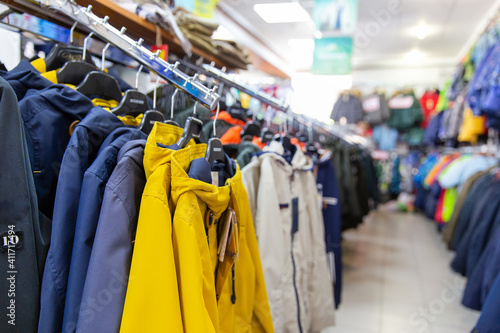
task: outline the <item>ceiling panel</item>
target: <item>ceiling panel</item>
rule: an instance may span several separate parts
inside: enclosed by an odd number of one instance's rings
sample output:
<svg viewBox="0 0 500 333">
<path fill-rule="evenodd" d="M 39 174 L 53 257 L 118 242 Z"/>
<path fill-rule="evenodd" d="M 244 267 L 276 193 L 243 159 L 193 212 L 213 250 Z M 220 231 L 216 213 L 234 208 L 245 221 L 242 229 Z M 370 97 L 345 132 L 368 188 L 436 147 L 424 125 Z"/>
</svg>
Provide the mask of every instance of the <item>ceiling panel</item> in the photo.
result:
<svg viewBox="0 0 500 333">
<path fill-rule="evenodd" d="M 405 57 L 412 49 L 419 49 L 423 55 L 421 60 L 422 66 L 438 65 L 448 60 L 453 67 L 453 62 L 461 56 L 459 53 L 490 9 L 499 0 L 401 0 L 401 12 L 391 16 L 388 25 L 380 29 L 376 36 L 370 38 L 369 44 L 356 48 L 353 57 L 354 71 L 358 68 L 370 68 L 375 69 L 387 66 L 391 62 L 404 66 L 413 67 L 419 64 L 405 61 Z M 303 23 L 288 23 L 268 24 L 254 12 L 253 5 L 259 3 L 286 2 L 277 0 L 221 0 L 221 4 L 235 19 L 249 30 L 284 60 L 299 70 L 308 70 L 312 62 L 312 53 L 307 53 L 290 47 L 288 41 L 294 39 L 314 38 L 314 25 L 312 21 Z M 364 32 L 368 25 L 377 22 L 376 13 L 387 10 L 389 0 L 359 0 L 358 19 L 358 31 Z M 419 40 L 412 32 L 412 28 L 423 22 L 433 29 L 425 39 Z M 314 7 L 314 1 L 306 0 L 299 2 L 311 15 Z"/>
</svg>

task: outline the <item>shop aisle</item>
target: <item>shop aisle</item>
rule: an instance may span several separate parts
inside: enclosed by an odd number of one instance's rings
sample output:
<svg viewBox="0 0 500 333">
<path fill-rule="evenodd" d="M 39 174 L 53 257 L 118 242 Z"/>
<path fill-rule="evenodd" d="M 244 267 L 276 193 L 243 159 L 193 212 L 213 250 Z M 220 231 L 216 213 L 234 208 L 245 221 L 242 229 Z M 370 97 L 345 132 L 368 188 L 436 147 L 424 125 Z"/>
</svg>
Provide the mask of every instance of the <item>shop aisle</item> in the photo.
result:
<svg viewBox="0 0 500 333">
<path fill-rule="evenodd" d="M 467 309 L 460 304 L 465 279 L 452 272 L 449 267 L 453 253 L 447 251 L 436 230 L 436 225 L 419 214 L 394 213 L 382 208 L 372 213 L 358 229 L 344 233 L 343 251 L 344 267 L 344 288 L 341 307 L 337 313 L 337 327 L 327 332 L 342 333 L 461 333 L 470 332 L 477 320 L 479 313 Z"/>
</svg>

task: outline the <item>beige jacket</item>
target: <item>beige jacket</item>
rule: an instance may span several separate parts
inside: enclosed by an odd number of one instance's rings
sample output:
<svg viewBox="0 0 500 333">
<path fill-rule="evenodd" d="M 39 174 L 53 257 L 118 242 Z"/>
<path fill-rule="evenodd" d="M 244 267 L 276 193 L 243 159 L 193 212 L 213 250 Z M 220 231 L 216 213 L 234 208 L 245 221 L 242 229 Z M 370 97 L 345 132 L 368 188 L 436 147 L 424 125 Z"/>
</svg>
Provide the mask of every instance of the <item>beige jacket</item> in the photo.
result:
<svg viewBox="0 0 500 333">
<path fill-rule="evenodd" d="M 272 142 L 264 149 L 265 153 L 255 158 L 242 171 L 242 178 L 248 193 L 256 230 L 261 258 L 275 332 L 319 332 L 326 327 L 334 325 L 334 306 L 332 288 L 327 267 L 323 224 L 315 180 L 311 171 L 313 166 L 312 161 L 299 150 L 295 154 L 290 165 L 282 156 L 283 148 L 279 142 Z"/>
</svg>

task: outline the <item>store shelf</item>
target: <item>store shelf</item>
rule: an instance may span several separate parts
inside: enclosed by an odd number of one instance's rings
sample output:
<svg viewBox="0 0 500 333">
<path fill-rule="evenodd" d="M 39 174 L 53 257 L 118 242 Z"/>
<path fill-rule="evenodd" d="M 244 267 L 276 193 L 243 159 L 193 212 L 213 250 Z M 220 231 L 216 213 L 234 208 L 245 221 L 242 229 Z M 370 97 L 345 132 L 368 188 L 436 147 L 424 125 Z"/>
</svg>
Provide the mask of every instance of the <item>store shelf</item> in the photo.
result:
<svg viewBox="0 0 500 333">
<path fill-rule="evenodd" d="M 97 15 L 101 17 L 108 16 L 111 24 L 118 28 L 123 26 L 127 28 L 127 34 L 137 39 L 142 37 L 147 44 L 154 45 L 156 41 L 157 29 L 155 25 L 135 14 L 130 12 L 109 0 L 76 0 L 78 4 L 85 7 L 92 4 L 92 11 Z M 184 56 L 185 54 L 180 45 L 178 38 L 167 31 L 161 30 L 162 38 L 162 42 L 169 46 L 169 51 L 179 56 Z M 216 57 L 209 54 L 193 46 L 193 56 L 203 57 L 208 62 L 214 62 L 219 67 L 225 66 L 229 69 L 234 69 L 235 65 L 222 61 Z"/>
</svg>

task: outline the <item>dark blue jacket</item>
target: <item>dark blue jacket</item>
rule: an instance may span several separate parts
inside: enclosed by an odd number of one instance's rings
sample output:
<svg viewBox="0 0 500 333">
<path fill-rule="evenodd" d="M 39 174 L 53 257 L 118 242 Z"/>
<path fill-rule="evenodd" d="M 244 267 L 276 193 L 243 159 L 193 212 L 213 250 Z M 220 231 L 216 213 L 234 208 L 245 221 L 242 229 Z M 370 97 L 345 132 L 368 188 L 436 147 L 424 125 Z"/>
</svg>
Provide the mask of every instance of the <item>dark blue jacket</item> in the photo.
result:
<svg viewBox="0 0 500 333">
<path fill-rule="evenodd" d="M 82 120 L 93 106 L 90 99 L 70 88 L 62 85 L 51 85 L 50 87 L 40 90 L 28 90 L 23 98 L 19 103 L 20 111 L 24 121 L 28 149 L 37 193 L 39 209 L 48 218 L 52 218 L 58 176 L 61 163 L 65 150 L 70 138 L 70 125 L 77 120 Z"/>
<path fill-rule="evenodd" d="M 481 195 L 477 196 L 475 201 L 476 205 L 473 213 L 469 221 L 467 229 L 456 249 L 456 254 L 451 264 L 452 269 L 456 272 L 466 276 L 470 273 L 473 267 L 467 267 L 467 256 L 473 242 L 473 238 L 475 231 L 481 228 L 481 224 L 489 224 L 495 218 L 498 208 L 500 205 L 500 187 L 498 183 L 491 183 L 484 187 Z M 470 264 L 475 265 L 475 262 Z"/>
<path fill-rule="evenodd" d="M 434 219 L 436 209 L 439 201 L 439 197 L 441 193 L 442 189 L 438 183 L 439 182 L 435 182 L 435 183 L 431 185 L 430 191 L 427 197 L 427 199 L 425 205 L 425 215 L 430 219 Z"/>
<path fill-rule="evenodd" d="M 51 225 L 41 225 L 39 218 L 36 194 L 26 142 L 23 121 L 20 114 L 16 96 L 11 87 L 4 79 L 0 78 L 0 169 L 2 173 L 0 177 L 0 244 L 0 269 L 3 273 L 0 282 L 0 308 L 4 311 L 0 319 L 0 332 L 11 332 L 15 333 L 36 332 L 39 309 L 40 280 L 48 244 L 48 234 Z M 12 281 L 16 285 L 15 292 L 9 292 Z M 10 304 L 11 300 L 15 301 L 14 305 Z"/>
<path fill-rule="evenodd" d="M 325 235 L 326 249 L 327 253 L 333 253 L 334 257 L 335 269 L 334 294 L 336 308 L 341 303 L 342 272 L 341 243 L 342 217 L 340 195 L 336 175 L 331 159 L 328 158 L 317 163 L 317 183 L 322 185 L 323 199 L 326 199 L 326 203 L 323 204 L 323 214 Z"/>
<path fill-rule="evenodd" d="M 16 67 L 10 71 L 6 72 L 4 71 L 0 71 L 0 75 L 11 85 L 14 90 L 19 101 L 23 99 L 27 91 L 31 89 L 37 90 L 41 90 L 46 88 L 52 85 L 53 83 L 41 76 L 39 72 L 27 61 L 23 60 Z"/>
<path fill-rule="evenodd" d="M 47 257 L 42 283 L 41 296 L 41 305 L 39 327 L 39 332 L 61 332 L 67 283 L 75 230 L 81 187 L 84 173 L 96 157 L 102 143 L 111 132 L 117 128 L 124 126 L 122 122 L 113 114 L 99 107 L 94 107 L 76 127 L 62 159 L 57 187 L 52 225 L 51 243 Z M 50 131 L 50 125 L 45 129 Z"/>
<path fill-rule="evenodd" d="M 117 156 L 120 149 L 128 141 L 140 139 L 146 139 L 146 134 L 137 129 L 123 127 L 115 130 L 108 136 L 101 146 L 100 152 L 95 160 L 87 170 L 84 175 L 78 208 L 78 214 L 76 223 L 74 240 L 69 273 L 63 321 L 63 332 L 75 332 L 82 295 L 93 245 L 106 184 L 116 165 Z"/>
<path fill-rule="evenodd" d="M 451 248 L 456 251 L 458 248 L 460 243 L 466 234 L 468 227 L 470 221 L 477 206 L 477 200 L 481 195 L 486 187 L 490 182 L 493 176 L 488 174 L 481 178 L 477 180 L 471 188 L 466 198 L 462 207 L 461 213 L 457 222 L 456 230 L 451 244 Z"/>
<path fill-rule="evenodd" d="M 143 164 L 145 140 L 135 140 L 127 143 L 120 149 L 117 158 L 118 162 L 106 185 L 102 205 L 87 273 L 77 325 L 77 332 L 119 332 L 129 275 L 133 245 L 138 220 L 140 204 L 146 180 Z M 111 291 L 112 299 L 106 304 L 97 304 L 98 309 L 94 305 L 103 289 Z"/>
<path fill-rule="evenodd" d="M 488 296 L 486 299 L 481 315 L 479 319 L 471 333 L 496 333 L 500 332 L 500 273 L 496 279 Z"/>
</svg>

